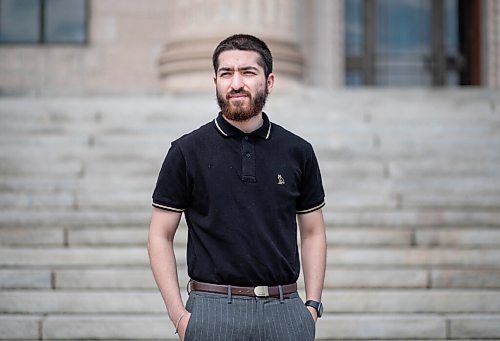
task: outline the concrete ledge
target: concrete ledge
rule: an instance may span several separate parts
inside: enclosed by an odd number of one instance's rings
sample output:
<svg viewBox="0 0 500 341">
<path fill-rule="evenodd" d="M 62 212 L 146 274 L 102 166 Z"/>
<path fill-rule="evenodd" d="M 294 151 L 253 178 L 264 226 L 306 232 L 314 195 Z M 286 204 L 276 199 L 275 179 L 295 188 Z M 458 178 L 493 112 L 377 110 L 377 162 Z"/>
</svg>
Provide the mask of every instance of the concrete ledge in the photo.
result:
<svg viewBox="0 0 500 341">
<path fill-rule="evenodd" d="M 53 193 L 47 194 L 35 193 L 13 193 L 6 194 L 0 193 L 0 208 L 3 209 L 45 209 L 49 208 L 66 209 L 70 209 L 74 207 L 75 203 L 75 198 L 73 194 L 63 193 Z"/>
<path fill-rule="evenodd" d="M 64 242 L 64 231 L 62 228 L 56 229 L 49 228 L 45 229 L 35 228 L 26 228 L 10 229 L 4 228 L 6 229 L 0 229 L 0 245 L 13 246 L 46 246 L 50 245 L 63 246 Z"/>
<path fill-rule="evenodd" d="M 500 302 L 500 292 L 491 290 L 487 291 L 453 290 L 326 290 L 323 294 L 323 299 L 325 311 L 339 313 L 360 313 L 367 312 L 376 313 L 494 313 L 499 312 Z"/>
<path fill-rule="evenodd" d="M 0 289 L 51 289 L 51 272 L 48 270 L 38 270 L 0 269 Z"/>
<path fill-rule="evenodd" d="M 106 229 L 98 228 L 95 229 L 91 228 L 76 229 L 68 231 L 68 244 L 71 245 L 117 245 L 137 245 L 139 244 L 145 247 L 147 241 L 148 229 L 145 227 L 139 229 L 123 228 Z"/>
<path fill-rule="evenodd" d="M 331 247 L 328 251 L 327 260 L 328 266 L 343 265 L 384 266 L 456 266 L 500 268 L 500 250 L 496 248 L 467 249 L 445 248 L 364 248 Z"/>
<path fill-rule="evenodd" d="M 178 340 L 178 338 L 174 333 L 175 330 L 166 313 L 162 314 L 148 315 L 136 315 L 132 316 L 128 315 L 100 316 L 68 316 L 56 315 L 47 317 L 42 325 L 43 339 L 120 339 L 129 340 L 133 339 L 144 340 L 152 339 L 171 340 Z"/>
<path fill-rule="evenodd" d="M 121 211 L 117 210 L 103 210 L 105 211 L 93 210 L 82 211 L 78 210 L 60 210 L 56 209 L 44 210 L 39 211 L 35 210 L 31 211 L 27 215 L 25 210 L 16 210 L 0 211 L 0 227 L 35 227 L 39 228 L 44 227 L 70 227 L 93 226 L 103 226 L 107 227 L 114 226 L 123 226 L 128 225 L 143 226 L 149 221 L 151 213 L 150 204 L 148 207 L 141 210 L 131 210 L 129 209 Z"/>
<path fill-rule="evenodd" d="M 0 266 L 70 266 L 91 265 L 95 266 L 102 265 L 148 265 L 149 263 L 146 247 L 142 248 L 62 248 L 38 249 L 0 248 Z M 180 264 L 183 264 L 182 257 L 182 253 L 179 252 Z"/>
<path fill-rule="evenodd" d="M 426 270 L 414 269 L 416 270 L 406 269 L 352 269 L 354 270 L 339 269 L 334 266 L 327 268 L 325 278 L 325 288 L 425 288 L 428 284 L 428 275 Z"/>
<path fill-rule="evenodd" d="M 343 340 L 362 339 L 412 339 L 417 337 L 421 339 L 446 339 L 446 321 L 443 317 L 436 315 L 376 315 L 354 314 L 352 315 L 327 315 L 318 321 L 316 339 L 323 340 L 334 340 L 339 339 Z"/>
<path fill-rule="evenodd" d="M 387 228 L 383 229 L 377 228 L 335 228 L 327 230 L 327 236 L 329 245 L 364 245 L 381 246 L 385 245 L 398 246 L 410 246 L 412 241 L 412 231 L 403 229 L 391 229 Z"/>
<path fill-rule="evenodd" d="M 417 230 L 415 236 L 417 245 L 428 246 L 446 246 L 469 247 L 489 247 L 500 246 L 500 231 L 497 229 L 485 229 L 475 228 L 473 229 L 449 229 Z"/>
<path fill-rule="evenodd" d="M 166 313 L 166 309 L 164 305 L 159 291 L 147 291 L 121 292 L 103 291 L 99 292 L 71 291 L 0 291 L 0 313 L 27 313 L 31 314 L 36 313 Z"/>
<path fill-rule="evenodd" d="M 500 212 L 495 210 L 483 209 L 466 210 L 460 209 L 434 208 L 407 208 L 399 211 L 389 210 L 366 209 L 349 211 L 344 209 L 342 210 L 330 209 L 327 204 L 325 207 L 325 220 L 329 226 L 397 226 L 403 228 L 446 226 L 460 227 L 481 226 L 499 226 L 500 216 Z M 491 187 L 491 182 L 488 182 L 488 186 Z M 414 190 L 422 190 L 420 187 Z"/>
<path fill-rule="evenodd" d="M 500 339 L 500 315 L 480 315 L 476 316 L 450 316 L 450 333 L 452 338 L 477 338 Z"/>
<path fill-rule="evenodd" d="M 30 316 L 22 315 L 18 316 L 4 315 L 0 315 L 0 340 L 29 339 L 34 339 L 38 340 L 40 337 L 40 323 L 43 317 L 39 316 Z"/>
<path fill-rule="evenodd" d="M 491 269 L 479 270 L 459 269 L 461 270 L 432 269 L 431 274 L 431 287 L 436 288 L 500 288 L 500 270 Z"/>
<path fill-rule="evenodd" d="M 55 270 L 55 288 L 58 289 L 157 289 L 150 267 L 143 269 L 92 269 L 70 270 Z M 187 278 L 187 275 L 182 276 L 180 272 L 178 277 Z M 182 273 L 186 272 L 185 268 Z"/>
<path fill-rule="evenodd" d="M 151 339 L 174 340 L 174 329 L 166 314 L 156 314 L 154 315 L 121 315 L 99 316 L 76 315 L 72 316 L 53 315 L 46 318 L 43 324 L 43 339 L 135 339 L 146 340 Z M 446 339 L 446 324 L 445 319 L 437 315 L 390 315 L 372 316 L 356 315 L 327 315 L 318 322 L 317 329 L 317 340 L 350 339 L 401 339 L 418 337 L 420 339 Z"/>
</svg>

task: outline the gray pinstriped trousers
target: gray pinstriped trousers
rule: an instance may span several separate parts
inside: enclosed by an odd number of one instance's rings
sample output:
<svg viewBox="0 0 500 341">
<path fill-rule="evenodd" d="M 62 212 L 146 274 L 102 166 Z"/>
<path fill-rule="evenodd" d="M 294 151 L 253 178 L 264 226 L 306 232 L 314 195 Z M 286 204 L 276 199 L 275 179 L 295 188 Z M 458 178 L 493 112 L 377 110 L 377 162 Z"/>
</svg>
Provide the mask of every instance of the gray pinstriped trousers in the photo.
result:
<svg viewBox="0 0 500 341">
<path fill-rule="evenodd" d="M 315 323 L 310 313 L 297 293 L 291 295 L 282 301 L 278 298 L 256 298 L 240 296 L 233 296 L 230 300 L 227 295 L 216 294 L 196 291 L 192 291 L 186 304 L 186 309 L 192 314 L 188 324 L 185 336 L 185 341 L 285 341 L 313 341 L 315 336 Z"/>
</svg>

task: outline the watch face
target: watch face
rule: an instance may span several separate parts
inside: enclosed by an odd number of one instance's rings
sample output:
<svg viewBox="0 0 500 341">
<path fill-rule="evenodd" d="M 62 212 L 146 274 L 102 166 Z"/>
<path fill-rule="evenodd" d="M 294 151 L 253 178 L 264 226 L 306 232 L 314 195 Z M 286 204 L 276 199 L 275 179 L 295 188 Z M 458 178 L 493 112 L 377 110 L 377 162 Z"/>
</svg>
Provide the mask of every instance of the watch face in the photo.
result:
<svg viewBox="0 0 500 341">
<path fill-rule="evenodd" d="M 323 314 L 323 305 L 320 301 L 318 308 L 317 309 L 318 313 L 318 317 L 321 317 Z"/>
</svg>

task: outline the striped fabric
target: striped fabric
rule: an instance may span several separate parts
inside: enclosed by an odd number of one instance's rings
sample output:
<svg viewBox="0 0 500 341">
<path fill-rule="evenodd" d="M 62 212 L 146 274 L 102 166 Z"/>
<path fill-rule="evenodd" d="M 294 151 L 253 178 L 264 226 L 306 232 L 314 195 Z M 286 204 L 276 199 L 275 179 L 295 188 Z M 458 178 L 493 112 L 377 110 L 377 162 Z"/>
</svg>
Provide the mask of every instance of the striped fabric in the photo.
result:
<svg viewBox="0 0 500 341">
<path fill-rule="evenodd" d="M 228 296 L 224 295 L 192 291 L 186 305 L 187 310 L 192 313 L 185 336 L 185 341 L 210 341 L 214 340 L 227 341 L 233 340 L 242 341 L 282 341 L 286 340 L 293 341 L 305 341 L 314 340 L 315 334 L 315 324 L 311 315 L 298 294 L 294 294 L 289 298 L 282 301 L 276 298 L 257 298 L 234 296 L 229 300 Z"/>
</svg>

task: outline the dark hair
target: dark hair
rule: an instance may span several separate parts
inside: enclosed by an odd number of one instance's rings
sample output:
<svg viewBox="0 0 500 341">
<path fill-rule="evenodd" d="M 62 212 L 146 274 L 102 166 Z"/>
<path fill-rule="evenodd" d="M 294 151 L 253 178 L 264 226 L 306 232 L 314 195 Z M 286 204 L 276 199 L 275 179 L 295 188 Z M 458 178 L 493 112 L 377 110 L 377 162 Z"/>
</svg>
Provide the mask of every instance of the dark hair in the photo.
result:
<svg viewBox="0 0 500 341">
<path fill-rule="evenodd" d="M 266 79 L 272 71 L 273 67 L 273 62 L 271 52 L 265 43 L 257 37 L 246 34 L 236 34 L 227 38 L 220 42 L 214 51 L 212 59 L 214 70 L 216 74 L 219 66 L 218 56 L 223 52 L 230 50 L 236 50 L 255 51 L 261 56 L 257 61 L 259 65 L 263 67 Z"/>
</svg>

